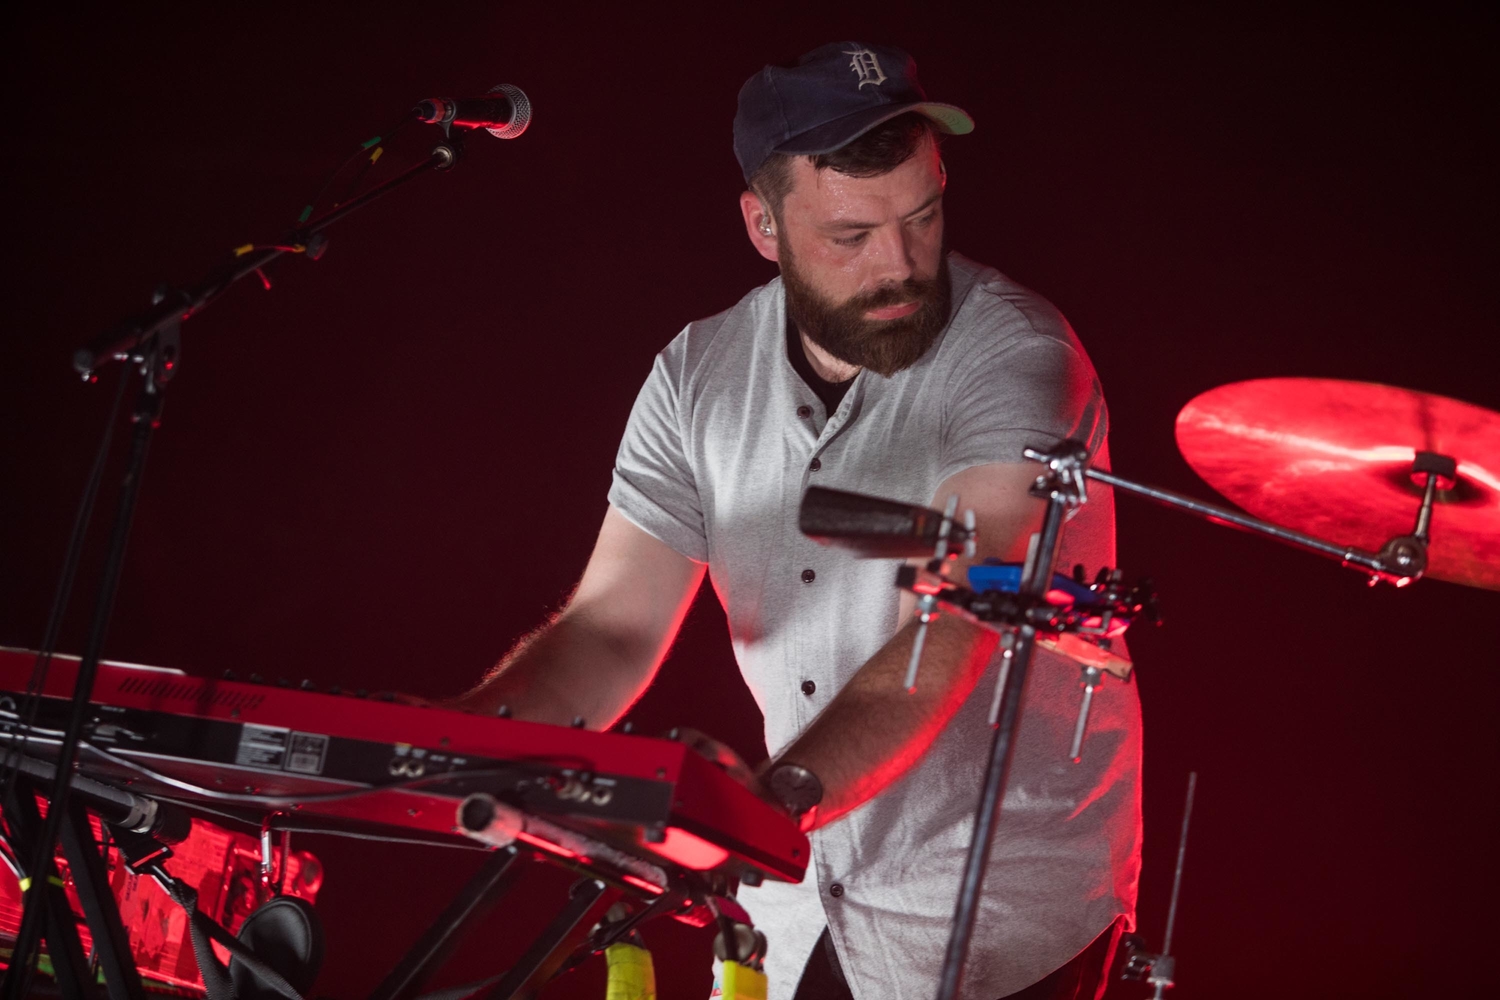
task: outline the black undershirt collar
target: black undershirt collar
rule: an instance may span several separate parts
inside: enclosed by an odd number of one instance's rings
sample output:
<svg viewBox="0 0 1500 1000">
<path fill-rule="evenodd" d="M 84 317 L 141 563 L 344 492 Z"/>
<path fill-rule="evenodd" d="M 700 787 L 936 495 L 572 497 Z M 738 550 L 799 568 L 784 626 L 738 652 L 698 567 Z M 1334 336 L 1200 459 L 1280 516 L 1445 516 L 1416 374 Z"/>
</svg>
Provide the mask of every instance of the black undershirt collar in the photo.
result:
<svg viewBox="0 0 1500 1000">
<path fill-rule="evenodd" d="M 827 414 L 832 417 L 854 380 L 855 376 L 839 382 L 828 381 L 817 374 L 809 361 L 800 335 L 788 316 L 785 326 L 788 360 L 796 372 L 824 404 Z"/>
</svg>

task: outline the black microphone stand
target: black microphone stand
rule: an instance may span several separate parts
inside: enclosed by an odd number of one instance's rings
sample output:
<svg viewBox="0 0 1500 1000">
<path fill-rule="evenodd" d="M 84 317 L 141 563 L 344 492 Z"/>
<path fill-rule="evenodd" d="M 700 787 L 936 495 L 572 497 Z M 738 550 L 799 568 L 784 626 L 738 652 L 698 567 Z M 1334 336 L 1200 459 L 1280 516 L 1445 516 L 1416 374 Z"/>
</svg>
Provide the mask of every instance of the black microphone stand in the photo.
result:
<svg viewBox="0 0 1500 1000">
<path fill-rule="evenodd" d="M 116 597 L 128 539 L 152 433 L 159 426 L 165 388 L 179 366 L 181 324 L 238 281 L 288 252 L 303 252 L 316 260 L 327 242 L 323 234 L 330 226 L 422 174 L 453 168 L 463 153 L 462 134 L 445 129 L 445 136 L 425 161 L 297 229 L 285 245 L 249 250 L 185 289 L 158 292 L 151 309 L 122 323 L 74 354 L 74 367 L 87 377 L 109 360 L 127 361 L 143 379 L 131 418 L 136 427 L 108 541 L 108 550 L 72 697 L 70 718 L 59 748 L 56 771 L 49 791 L 47 814 L 25 873 L 30 882 L 4 988 L 3 1000 L 20 1000 L 26 995 L 35 955 L 45 924 L 48 893 L 40 890 L 54 876 L 53 854 L 65 813 L 74 771 L 73 764 L 92 693 L 101 652 Z M 77 567 L 71 552 L 67 563 Z"/>
<path fill-rule="evenodd" d="M 121 324 L 74 354 L 74 368 L 87 375 L 109 360 L 137 360 L 157 334 L 194 315 L 231 285 L 289 252 L 304 252 L 315 260 L 320 256 L 327 240 L 322 234 L 335 223 L 422 174 L 450 169 L 458 162 L 463 150 L 461 134 L 450 134 L 434 148 L 428 159 L 411 167 L 401 174 L 301 227 L 292 234 L 289 245 L 255 248 L 212 272 L 203 280 L 185 289 L 165 291 L 153 304 L 152 309 Z"/>
</svg>

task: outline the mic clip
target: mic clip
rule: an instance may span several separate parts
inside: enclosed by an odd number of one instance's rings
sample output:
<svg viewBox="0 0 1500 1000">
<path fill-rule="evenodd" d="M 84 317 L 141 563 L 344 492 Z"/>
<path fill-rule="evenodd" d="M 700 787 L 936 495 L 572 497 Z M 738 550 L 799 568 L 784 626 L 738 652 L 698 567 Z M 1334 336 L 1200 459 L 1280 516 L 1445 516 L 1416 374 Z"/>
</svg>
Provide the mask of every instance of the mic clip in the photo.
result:
<svg viewBox="0 0 1500 1000">
<path fill-rule="evenodd" d="M 442 128 L 444 132 L 444 139 L 433 148 L 431 155 L 435 161 L 434 170 L 445 171 L 452 169 L 458 162 L 464 152 L 463 137 L 463 132 L 455 133 L 451 131 L 451 123 L 442 123 Z"/>
</svg>

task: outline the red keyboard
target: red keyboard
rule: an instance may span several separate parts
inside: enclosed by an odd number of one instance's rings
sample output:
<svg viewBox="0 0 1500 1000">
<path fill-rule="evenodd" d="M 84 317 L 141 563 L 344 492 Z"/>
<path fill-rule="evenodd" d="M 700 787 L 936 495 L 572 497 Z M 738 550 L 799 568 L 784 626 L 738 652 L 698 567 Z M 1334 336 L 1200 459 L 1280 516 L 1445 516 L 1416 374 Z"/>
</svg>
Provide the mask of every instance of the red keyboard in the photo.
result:
<svg viewBox="0 0 1500 1000">
<path fill-rule="evenodd" d="M 754 885 L 764 878 L 796 882 L 806 873 L 809 844 L 795 823 L 680 741 L 546 725 L 274 685 L 193 677 L 173 669 L 101 662 L 79 756 L 80 772 L 97 780 L 124 784 L 139 793 L 253 818 L 282 810 L 304 824 L 405 830 L 440 838 L 461 836 L 457 808 L 469 795 L 486 795 L 527 820 L 517 839 L 554 856 L 601 866 L 646 892 L 662 887 L 675 869 L 721 873 Z M 58 732 L 65 727 L 78 658 L 55 655 L 44 686 L 42 703 L 24 752 L 40 759 L 55 753 Z M 17 712 L 36 654 L 0 647 L 0 747 L 21 742 Z"/>
</svg>

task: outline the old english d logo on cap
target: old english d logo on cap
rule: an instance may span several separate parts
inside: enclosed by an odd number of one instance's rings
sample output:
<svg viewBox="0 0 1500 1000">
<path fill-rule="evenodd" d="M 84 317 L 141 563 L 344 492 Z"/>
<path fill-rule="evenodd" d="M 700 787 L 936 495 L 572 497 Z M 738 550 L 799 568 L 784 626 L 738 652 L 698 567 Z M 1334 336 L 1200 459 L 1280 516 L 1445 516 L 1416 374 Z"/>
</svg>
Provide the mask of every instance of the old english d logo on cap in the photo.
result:
<svg viewBox="0 0 1500 1000">
<path fill-rule="evenodd" d="M 734 125 L 734 150 L 747 181 L 772 154 L 813 155 L 837 150 L 882 122 L 911 111 L 927 117 L 939 132 L 959 135 L 973 130 L 973 121 L 960 107 L 929 101 L 917 80 L 915 62 L 904 50 L 891 46 L 849 40 L 829 43 L 803 55 L 794 65 L 767 65 L 741 87 Z"/>
<path fill-rule="evenodd" d="M 859 79 L 858 88 L 862 88 L 868 85 L 879 85 L 887 80 L 876 54 L 866 48 L 861 48 L 850 51 L 846 50 L 844 54 L 852 56 L 850 66 Z"/>
</svg>

